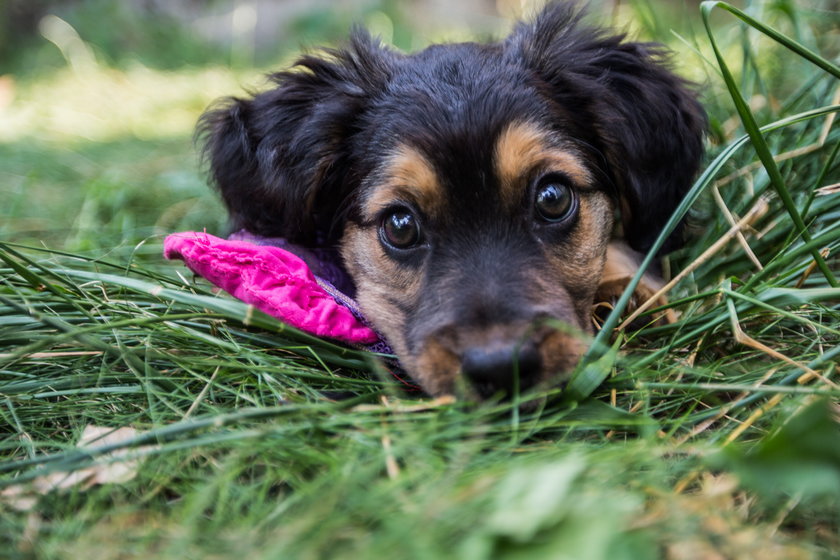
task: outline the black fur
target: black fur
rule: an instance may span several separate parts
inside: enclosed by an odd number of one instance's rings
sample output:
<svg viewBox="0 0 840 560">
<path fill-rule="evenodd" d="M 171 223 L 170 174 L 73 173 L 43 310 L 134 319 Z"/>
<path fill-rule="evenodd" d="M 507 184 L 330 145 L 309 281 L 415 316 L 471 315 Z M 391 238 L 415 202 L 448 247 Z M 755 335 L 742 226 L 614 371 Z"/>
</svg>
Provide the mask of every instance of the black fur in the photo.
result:
<svg viewBox="0 0 840 560">
<path fill-rule="evenodd" d="M 298 60 L 293 70 L 275 73 L 269 77 L 276 87 L 247 99 L 233 98 L 222 100 L 219 106 L 205 113 L 199 122 L 199 135 L 205 141 L 205 157 L 209 158 L 213 180 L 229 210 L 232 227 L 263 235 L 285 237 L 292 241 L 310 244 L 324 244 L 327 237 L 341 234 L 332 227 L 342 201 L 350 194 L 358 183 L 350 156 L 349 141 L 358 131 L 358 122 L 371 98 L 379 94 L 389 78 L 386 60 L 397 57 L 361 30 L 356 30 L 347 49 L 325 51 L 322 56 L 307 55 Z"/>
<path fill-rule="evenodd" d="M 478 169 L 485 169 L 489 155 L 482 142 L 514 118 L 529 117 L 576 140 L 576 146 L 596 162 L 602 187 L 621 201 L 624 239 L 638 251 L 648 249 L 689 187 L 700 163 L 705 115 L 687 84 L 666 70 L 662 48 L 652 44 L 628 42 L 620 35 L 610 35 L 582 24 L 577 8 L 567 3 L 552 3 L 532 22 L 518 25 L 507 39 L 499 43 L 434 46 L 413 55 L 402 55 L 385 47 L 361 30 L 355 30 L 347 48 L 302 57 L 292 70 L 271 75 L 276 87 L 247 99 L 230 98 L 204 115 L 200 126 L 215 183 L 229 209 L 233 227 L 310 244 L 331 244 L 341 235 L 343 220 L 353 219 L 354 195 L 370 177 L 381 155 L 399 139 L 407 137 L 431 155 L 440 171 L 452 181 L 452 201 L 467 200 Z M 674 234 L 667 249 L 679 246 L 679 234 Z"/>
</svg>

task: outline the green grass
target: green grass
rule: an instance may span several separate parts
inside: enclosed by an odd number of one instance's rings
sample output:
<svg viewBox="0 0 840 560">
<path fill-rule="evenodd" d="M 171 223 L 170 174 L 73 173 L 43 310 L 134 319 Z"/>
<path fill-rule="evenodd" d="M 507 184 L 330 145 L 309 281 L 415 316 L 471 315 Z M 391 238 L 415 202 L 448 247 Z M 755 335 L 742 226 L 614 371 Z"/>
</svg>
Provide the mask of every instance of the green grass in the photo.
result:
<svg viewBox="0 0 840 560">
<path fill-rule="evenodd" d="M 699 80 L 712 121 L 708 162 L 692 193 L 692 243 L 671 257 L 672 270 L 690 270 L 669 295 L 678 322 L 621 334 L 619 353 L 605 352 L 612 330 L 594 345 L 593 364 L 578 373 L 575 399 L 562 397 L 533 412 L 501 404 L 427 402 L 404 390 L 372 356 L 307 336 L 210 289 L 160 257 L 163 234 L 184 229 L 221 230 L 223 215 L 198 169 L 190 137 L 192 122 L 210 99 L 259 82 L 259 70 L 224 71 L 218 67 L 159 70 L 115 62 L 81 77 L 68 69 L 19 75 L 13 111 L 0 109 L 0 464 L 0 556 L 15 558 L 377 558 L 824 558 L 840 556 L 840 467 L 837 372 L 840 361 L 840 291 L 833 286 L 840 269 L 840 193 L 824 188 L 840 182 L 836 57 L 840 51 L 827 3 L 745 2 L 748 16 L 780 31 L 770 38 L 719 6 L 710 13 L 718 61 L 698 10 L 688 3 L 667 18 L 652 1 L 624 3 L 619 17 L 631 17 L 638 33 L 667 41 L 679 50 L 679 65 Z M 137 461 L 135 478 L 107 484 L 36 492 L 45 475 Z M 75 445 L 87 424 L 138 430 L 129 440 L 81 449 Z M 743 243 L 733 236 L 708 259 L 699 257 L 731 228 L 724 209 L 739 219 L 762 201 L 768 205 L 743 231 Z M 80 83 L 95 83 L 104 94 L 91 100 Z M 34 505 L 10 498 L 11 492 L 32 496 Z"/>
</svg>

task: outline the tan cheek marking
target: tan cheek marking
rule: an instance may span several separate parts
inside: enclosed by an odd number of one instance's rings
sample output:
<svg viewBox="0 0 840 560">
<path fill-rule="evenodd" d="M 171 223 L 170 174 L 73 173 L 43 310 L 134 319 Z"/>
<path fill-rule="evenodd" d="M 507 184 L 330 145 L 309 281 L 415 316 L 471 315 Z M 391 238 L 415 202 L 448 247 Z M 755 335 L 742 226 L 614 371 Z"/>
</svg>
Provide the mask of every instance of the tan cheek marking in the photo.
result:
<svg viewBox="0 0 840 560">
<path fill-rule="evenodd" d="M 555 329 L 538 345 L 543 365 L 542 375 L 540 381 L 553 386 L 559 381 L 566 381 L 572 371 L 576 366 L 589 346 L 582 337 Z"/>
<path fill-rule="evenodd" d="M 357 300 L 363 313 L 386 338 L 397 354 L 404 355 L 407 349 L 403 328 L 406 322 L 406 317 L 400 308 L 411 304 L 417 300 L 420 287 L 420 276 L 416 271 L 403 269 L 386 256 L 379 242 L 375 228 L 364 228 L 349 223 L 345 229 L 341 244 L 341 252 L 346 268 L 357 286 Z"/>
<path fill-rule="evenodd" d="M 571 295 L 570 304 L 574 306 L 574 316 L 578 327 L 586 331 L 591 330 L 590 316 L 592 303 L 603 272 L 605 257 L 613 223 L 613 204 L 606 195 L 598 192 L 591 192 L 581 196 L 578 223 L 564 244 L 556 246 L 547 246 L 545 252 L 545 260 L 550 271 L 534 281 L 537 289 L 543 293 L 560 292 Z"/>
<path fill-rule="evenodd" d="M 495 146 L 495 168 L 501 187 L 501 196 L 508 208 L 513 208 L 521 204 L 522 194 L 527 186 L 525 182 L 537 167 L 565 173 L 576 185 L 583 186 L 591 184 L 592 178 L 580 157 L 572 152 L 552 146 L 550 134 L 533 123 L 523 122 L 511 123 L 500 135 Z"/>
<path fill-rule="evenodd" d="M 454 394 L 456 386 L 456 380 L 460 371 L 460 358 L 442 344 L 436 340 L 428 340 L 424 346 L 419 356 L 408 358 L 406 365 L 412 372 L 413 377 L 421 384 L 425 391 L 434 396 L 440 396 L 450 394 Z"/>
<path fill-rule="evenodd" d="M 428 159 L 416 150 L 402 144 L 387 160 L 385 165 L 377 175 L 381 178 L 381 182 L 373 188 L 369 197 L 363 201 L 363 212 L 368 219 L 374 217 L 377 213 L 395 202 L 407 198 L 406 202 L 411 202 L 417 205 L 426 215 L 434 217 L 438 214 L 444 201 L 444 192 L 437 174 Z"/>
<path fill-rule="evenodd" d="M 385 337 L 410 375 L 431 395 L 439 396 L 453 393 L 460 363 L 456 355 L 436 341 L 431 341 L 422 348 L 419 356 L 409 354 L 404 328 L 407 318 L 400 307 L 411 306 L 417 301 L 420 288 L 420 276 L 416 271 L 403 269 L 386 256 L 380 245 L 374 228 L 366 228 L 348 223 L 342 239 L 341 251 L 345 264 L 357 287 L 357 300 L 363 313 Z"/>
</svg>

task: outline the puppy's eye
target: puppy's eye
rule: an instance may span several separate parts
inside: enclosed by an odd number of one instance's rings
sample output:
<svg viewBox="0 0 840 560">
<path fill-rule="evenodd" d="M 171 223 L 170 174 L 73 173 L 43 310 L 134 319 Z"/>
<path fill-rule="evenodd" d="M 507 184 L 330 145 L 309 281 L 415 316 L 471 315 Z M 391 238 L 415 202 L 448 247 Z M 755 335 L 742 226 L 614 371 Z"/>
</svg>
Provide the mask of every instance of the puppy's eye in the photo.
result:
<svg viewBox="0 0 840 560">
<path fill-rule="evenodd" d="M 387 213 L 382 220 L 380 227 L 380 237 L 385 244 L 397 249 L 408 249 L 414 247 L 420 242 L 421 236 L 419 223 L 416 217 L 408 210 L 404 208 L 400 208 Z"/>
<path fill-rule="evenodd" d="M 536 189 L 535 202 L 535 208 L 538 216 L 543 220 L 547 222 L 554 223 L 561 222 L 573 215 L 576 209 L 576 202 L 574 193 L 570 187 L 564 182 L 555 178 L 550 178 L 540 182 Z"/>
</svg>

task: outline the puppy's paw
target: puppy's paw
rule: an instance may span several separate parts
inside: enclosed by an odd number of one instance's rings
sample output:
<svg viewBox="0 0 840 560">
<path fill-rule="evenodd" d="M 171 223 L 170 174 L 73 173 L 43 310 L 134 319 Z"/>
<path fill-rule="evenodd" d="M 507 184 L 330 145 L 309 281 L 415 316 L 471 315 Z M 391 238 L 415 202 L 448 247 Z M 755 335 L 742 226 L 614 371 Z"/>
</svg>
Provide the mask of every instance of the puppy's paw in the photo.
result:
<svg viewBox="0 0 840 560">
<path fill-rule="evenodd" d="M 602 325 L 629 283 L 639 269 L 643 256 L 621 241 L 611 241 L 608 247 L 604 271 L 593 302 L 593 321 L 598 329 Z M 655 296 L 664 285 L 664 281 L 654 272 L 647 270 L 637 286 L 624 312 L 624 316 L 629 316 L 643 304 Z M 650 324 L 661 325 L 676 322 L 676 315 L 673 310 L 669 309 L 654 316 L 642 316 L 634 320 L 629 326 L 629 330 L 638 330 Z M 669 303 L 665 294 L 657 296 L 651 307 L 660 307 Z"/>
</svg>

